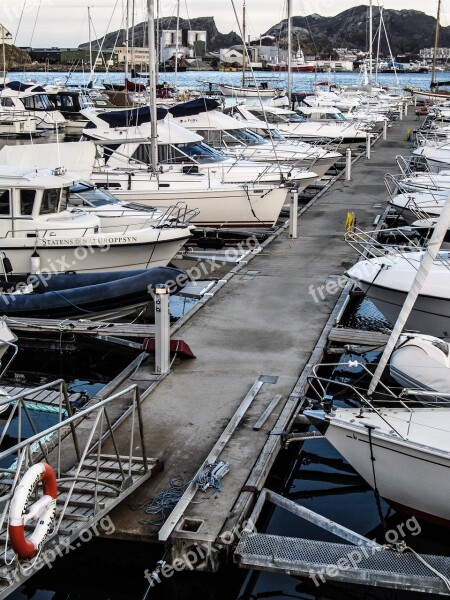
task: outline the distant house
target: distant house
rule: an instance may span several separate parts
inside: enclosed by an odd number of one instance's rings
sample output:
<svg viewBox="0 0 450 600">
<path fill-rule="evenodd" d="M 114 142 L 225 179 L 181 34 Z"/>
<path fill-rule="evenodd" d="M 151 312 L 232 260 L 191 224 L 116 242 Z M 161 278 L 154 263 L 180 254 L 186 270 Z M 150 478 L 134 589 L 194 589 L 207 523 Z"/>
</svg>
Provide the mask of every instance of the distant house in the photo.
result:
<svg viewBox="0 0 450 600">
<path fill-rule="evenodd" d="M 242 66 L 243 62 L 243 50 L 242 45 L 225 49 L 221 49 L 219 54 L 220 58 L 220 62 L 224 65 Z M 252 68 L 261 68 L 262 64 L 259 60 L 258 47 L 248 47 L 247 51 L 250 58 Z M 251 67 L 248 64 L 248 58 L 246 62 L 248 67 Z"/>
<path fill-rule="evenodd" d="M 4 26 L 0 24 L 0 43 L 3 44 L 7 44 L 11 45 L 13 40 L 13 36 L 12 35 Z"/>
</svg>

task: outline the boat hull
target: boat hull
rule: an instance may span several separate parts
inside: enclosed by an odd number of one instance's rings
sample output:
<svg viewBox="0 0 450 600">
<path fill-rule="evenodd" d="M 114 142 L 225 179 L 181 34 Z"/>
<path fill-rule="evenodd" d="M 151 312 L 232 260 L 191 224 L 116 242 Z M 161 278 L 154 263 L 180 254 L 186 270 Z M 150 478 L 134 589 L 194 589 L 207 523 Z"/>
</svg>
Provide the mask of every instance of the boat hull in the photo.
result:
<svg viewBox="0 0 450 600">
<path fill-rule="evenodd" d="M 419 295 L 416 301 L 413 309 L 405 325 L 405 329 L 415 330 L 430 335 L 438 337 L 446 337 L 450 335 L 450 302 L 444 298 Z M 377 307 L 391 323 L 395 323 L 406 298 L 406 292 L 398 291 L 375 285 L 376 283 L 366 283 L 358 280 L 358 285 L 363 291 L 367 298 L 371 299 Z"/>
<path fill-rule="evenodd" d="M 345 427 L 332 420 L 325 433 L 325 437 L 364 479 L 374 489 L 373 465 L 375 465 L 376 486 L 381 496 L 389 502 L 395 504 L 412 513 L 419 512 L 424 516 L 450 525 L 450 504 L 448 500 L 450 493 L 450 456 L 430 452 L 398 441 L 394 442 L 376 434 L 376 430 L 372 430 L 372 450 L 375 462 L 371 461 L 371 448 L 368 432 Z"/>
<path fill-rule="evenodd" d="M 54 274 L 50 276 L 40 275 L 15 276 L 7 281 L 1 280 L 0 309 L 1 314 L 14 317 L 65 318 L 89 314 L 122 316 L 128 312 L 133 311 L 152 300 L 151 290 L 158 284 L 170 285 L 171 292 L 177 292 L 182 286 L 182 278 L 186 276 L 183 271 L 167 267 L 159 267 L 145 270 L 95 273 L 72 273 Z M 20 282 L 27 283 L 33 286 L 33 293 L 13 294 L 7 291 Z"/>
<path fill-rule="evenodd" d="M 40 268 L 42 272 L 54 273 L 75 271 L 80 273 L 93 272 L 144 269 L 159 266 L 166 266 L 191 235 L 189 229 L 181 230 L 159 229 L 148 236 L 144 230 L 120 234 L 101 234 L 82 237 L 70 237 L 70 233 L 63 237 L 13 238 L 3 238 L 2 249 L 11 262 L 14 273 L 28 273 L 31 268 L 31 256 L 36 249 L 40 259 Z"/>
<path fill-rule="evenodd" d="M 111 190 L 119 200 L 136 202 L 145 205 L 155 206 L 165 211 L 177 202 L 186 204 L 188 209 L 196 209 L 200 212 L 190 221 L 193 225 L 200 227 L 225 227 L 230 228 L 273 227 L 276 223 L 282 208 L 286 201 L 289 193 L 288 188 L 257 188 L 242 188 L 236 187 L 231 190 L 215 189 L 187 192 L 150 191 L 145 189 L 145 184 L 140 185 L 134 180 L 133 185 L 136 189 L 124 189 L 112 188 Z"/>
</svg>

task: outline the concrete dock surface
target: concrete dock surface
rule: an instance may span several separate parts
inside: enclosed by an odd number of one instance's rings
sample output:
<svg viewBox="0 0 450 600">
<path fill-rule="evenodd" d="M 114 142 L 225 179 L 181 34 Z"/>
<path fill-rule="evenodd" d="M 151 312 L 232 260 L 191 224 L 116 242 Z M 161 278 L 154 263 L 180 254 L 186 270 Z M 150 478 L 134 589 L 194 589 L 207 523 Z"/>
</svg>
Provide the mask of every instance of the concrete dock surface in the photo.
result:
<svg viewBox="0 0 450 600">
<path fill-rule="evenodd" d="M 405 140 L 408 131 L 418 123 L 414 114 L 388 128 L 387 141 L 378 140 L 372 148 L 371 159 L 362 158 L 352 167 L 352 181 L 346 182 L 343 175 L 298 218 L 298 239 L 290 239 L 286 230 L 232 278 L 179 329 L 175 336 L 188 343 L 195 354 L 196 359 L 183 359 L 175 364 L 172 371 L 143 402 L 147 456 L 163 458 L 164 470 L 147 481 L 124 503 L 115 508 L 111 515 L 116 529 L 114 537 L 156 542 L 158 529 L 142 522 L 153 518 L 142 509 L 131 510 L 129 505 L 142 505 L 169 487 L 171 478 L 178 476 L 185 482 L 191 480 L 255 381 L 262 375 L 276 376 L 276 382 L 264 384 L 220 456 L 230 462 L 230 470 L 222 482 L 222 491 L 217 491 L 202 503 L 191 503 L 185 514 L 188 519 L 199 521 L 198 531 L 193 534 L 179 523 L 170 540 L 186 537 L 212 542 L 217 539 L 294 386 L 308 362 L 342 289 L 335 278 L 357 260 L 359 255 L 343 240 L 348 210 L 355 212 L 358 228 L 374 229 L 374 218 L 384 210 L 387 194 L 384 183 L 384 174 L 399 172 L 394 158 L 399 154 L 410 155 L 411 142 Z M 281 394 L 282 398 L 274 412 L 258 432 L 252 428 L 275 394 Z M 197 491 L 195 502 L 210 494 Z"/>
</svg>

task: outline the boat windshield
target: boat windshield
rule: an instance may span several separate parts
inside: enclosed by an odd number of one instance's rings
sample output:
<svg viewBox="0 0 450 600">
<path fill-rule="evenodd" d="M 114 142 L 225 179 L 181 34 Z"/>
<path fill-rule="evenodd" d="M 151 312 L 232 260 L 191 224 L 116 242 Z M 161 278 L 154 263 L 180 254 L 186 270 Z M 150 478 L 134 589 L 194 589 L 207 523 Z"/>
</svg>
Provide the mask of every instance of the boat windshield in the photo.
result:
<svg viewBox="0 0 450 600">
<path fill-rule="evenodd" d="M 208 163 L 221 162 L 229 159 L 227 157 L 217 150 L 202 142 L 199 143 L 185 144 L 174 147 L 179 153 L 178 155 L 173 157 L 175 162 L 180 162 L 185 154 L 199 163 Z"/>
<path fill-rule="evenodd" d="M 100 188 L 96 188 L 87 184 L 80 183 L 74 186 L 70 189 L 70 204 L 73 206 L 78 206 L 99 207 L 107 205 L 115 205 L 119 204 L 119 201 L 104 190 Z"/>
<path fill-rule="evenodd" d="M 35 94 L 37 95 L 27 96 L 22 99 L 24 105 L 27 110 L 43 110 L 50 111 L 54 110 L 54 106 L 51 103 L 47 95 L 43 94 Z"/>
<path fill-rule="evenodd" d="M 228 133 L 233 136 L 241 142 L 247 145 L 262 145 L 267 143 L 263 138 L 263 137 L 258 134 L 253 132 L 248 129 L 236 129 L 238 130 L 233 130 Z"/>
<path fill-rule="evenodd" d="M 41 215 L 51 214 L 59 212 L 59 205 L 61 196 L 62 188 L 57 188 L 55 189 L 45 189 L 43 192 L 40 210 L 39 213 Z"/>
</svg>

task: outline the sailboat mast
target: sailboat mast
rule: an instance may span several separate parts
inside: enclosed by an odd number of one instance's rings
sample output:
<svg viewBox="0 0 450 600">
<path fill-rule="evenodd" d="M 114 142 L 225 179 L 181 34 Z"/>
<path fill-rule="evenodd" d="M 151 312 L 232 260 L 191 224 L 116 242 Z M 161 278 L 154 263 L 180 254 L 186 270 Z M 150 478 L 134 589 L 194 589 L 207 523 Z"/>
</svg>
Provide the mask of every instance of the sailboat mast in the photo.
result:
<svg viewBox="0 0 450 600">
<path fill-rule="evenodd" d="M 129 49 L 129 0 L 127 0 L 126 5 L 125 34 L 125 45 L 126 49 L 125 60 L 125 79 L 128 79 L 129 63 L 129 55 L 128 57 Z"/>
<path fill-rule="evenodd" d="M 155 49 L 154 11 L 154 0 L 147 0 L 148 22 L 149 65 L 149 102 L 151 117 L 150 123 L 151 127 L 150 150 L 151 148 L 151 164 L 153 172 L 156 172 L 158 160 L 157 135 L 156 90 L 156 77 L 155 58 L 156 54 Z"/>
<path fill-rule="evenodd" d="M 92 49 L 91 28 L 91 21 L 90 10 L 90 6 L 87 7 L 88 13 L 88 22 L 89 42 L 89 48 L 90 68 L 90 81 L 94 80 L 93 79 L 93 68 L 92 53 Z"/>
<path fill-rule="evenodd" d="M 243 22 L 242 35 L 243 41 L 242 64 L 242 86 L 246 85 L 245 84 L 246 56 L 247 58 L 246 41 L 246 5 L 245 0 L 243 0 Z"/>
<path fill-rule="evenodd" d="M 3 65 L 3 85 L 6 85 L 6 58 L 5 39 L 5 29 L 3 26 L 2 33 L 2 45 Z"/>
<path fill-rule="evenodd" d="M 373 11 L 372 0 L 370 0 L 369 5 L 369 72 L 368 77 L 369 85 L 373 84 L 372 83 L 372 73 L 373 51 Z"/>
<path fill-rule="evenodd" d="M 135 0 L 132 0 L 131 13 L 131 31 L 132 29 L 131 38 L 131 69 L 134 70 L 136 69 L 135 52 Z"/>
<path fill-rule="evenodd" d="M 179 41 L 179 16 L 180 4 L 180 0 L 178 0 L 177 3 L 177 9 L 176 30 L 176 38 L 175 55 L 174 76 L 174 86 L 176 86 L 177 81 L 178 63 Z"/>
<path fill-rule="evenodd" d="M 433 57 L 432 70 L 432 77 L 430 86 L 431 88 L 435 86 L 436 80 L 435 76 L 436 74 L 437 52 L 439 43 L 440 12 L 441 4 L 441 0 L 438 0 L 438 5 L 436 22 L 435 35 L 435 40 Z"/>
<path fill-rule="evenodd" d="M 287 0 L 287 9 L 288 13 L 287 24 L 288 46 L 287 69 L 288 73 L 287 78 L 287 94 L 289 103 L 289 107 L 291 107 L 292 83 L 292 71 L 291 73 L 292 65 L 291 67 L 292 59 L 292 25 L 291 4 L 291 0 Z"/>
</svg>

